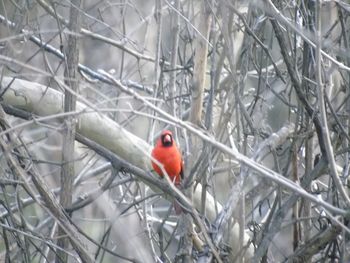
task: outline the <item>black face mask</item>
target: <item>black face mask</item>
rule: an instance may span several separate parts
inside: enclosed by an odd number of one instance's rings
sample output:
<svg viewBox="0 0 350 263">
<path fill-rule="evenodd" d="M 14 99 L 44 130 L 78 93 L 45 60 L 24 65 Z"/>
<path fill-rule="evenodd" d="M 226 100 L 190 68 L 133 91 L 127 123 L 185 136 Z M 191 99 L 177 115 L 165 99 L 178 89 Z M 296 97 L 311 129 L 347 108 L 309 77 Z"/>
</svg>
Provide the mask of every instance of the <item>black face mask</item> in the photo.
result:
<svg viewBox="0 0 350 263">
<path fill-rule="evenodd" d="M 173 140 L 171 135 L 169 134 L 165 134 L 161 136 L 162 145 L 165 147 L 171 147 L 173 144 Z M 170 137 L 170 142 L 169 140 L 165 140 L 165 137 L 168 136 Z"/>
</svg>

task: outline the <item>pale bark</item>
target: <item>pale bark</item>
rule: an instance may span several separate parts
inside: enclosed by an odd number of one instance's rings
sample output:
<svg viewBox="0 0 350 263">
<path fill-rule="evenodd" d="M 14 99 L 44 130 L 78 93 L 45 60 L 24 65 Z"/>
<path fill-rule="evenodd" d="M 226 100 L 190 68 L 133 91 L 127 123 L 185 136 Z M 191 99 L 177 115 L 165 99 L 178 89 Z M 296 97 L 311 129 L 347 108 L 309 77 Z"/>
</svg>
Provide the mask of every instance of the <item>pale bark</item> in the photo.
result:
<svg viewBox="0 0 350 263">
<path fill-rule="evenodd" d="M 152 146 L 140 138 L 131 133 L 106 116 L 78 102 L 76 111 L 77 125 L 77 132 L 103 146 L 132 164 L 144 170 L 149 171 L 151 170 L 150 154 Z M 49 119 L 53 119 L 61 120 L 63 109 L 63 94 L 57 91 L 42 85 L 23 80 L 16 79 L 5 93 L 3 97 L 3 103 L 28 111 L 40 116 L 48 116 Z M 212 221 L 216 218 L 215 203 L 213 196 L 209 193 L 206 194 L 206 211 L 208 219 Z M 233 255 L 235 254 L 237 245 L 234 241 L 239 239 L 239 228 L 237 224 L 234 224 L 230 231 L 230 235 L 232 242 Z M 198 209 L 201 207 L 201 195 L 202 189 L 201 185 L 197 185 L 193 194 L 193 206 Z M 254 248 L 250 245 L 246 253 L 246 258 L 252 257 Z M 5 77 L 2 84 L 6 87 L 11 82 L 12 78 Z M 246 234 L 244 240 L 244 246 L 248 243 L 250 237 Z M 218 210 L 222 210 L 222 205 L 217 203 Z"/>
<path fill-rule="evenodd" d="M 208 48 L 209 42 L 208 43 L 210 29 L 211 17 L 212 15 L 210 10 L 206 1 L 202 1 L 201 7 L 199 24 L 198 29 L 202 35 L 197 37 L 196 45 L 196 51 L 194 61 L 194 71 L 192 83 L 192 98 L 190 116 L 190 120 L 193 124 L 200 125 L 202 120 L 203 98 L 204 89 L 205 85 L 205 77 L 207 65 Z"/>
</svg>

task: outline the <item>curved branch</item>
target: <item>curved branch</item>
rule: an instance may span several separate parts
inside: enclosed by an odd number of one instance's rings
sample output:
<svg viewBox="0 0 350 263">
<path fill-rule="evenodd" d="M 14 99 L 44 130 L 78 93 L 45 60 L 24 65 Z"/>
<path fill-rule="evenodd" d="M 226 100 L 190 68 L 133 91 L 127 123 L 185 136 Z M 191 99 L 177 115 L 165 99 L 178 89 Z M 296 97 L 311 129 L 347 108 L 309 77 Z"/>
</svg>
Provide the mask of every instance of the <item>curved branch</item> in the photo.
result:
<svg viewBox="0 0 350 263">
<path fill-rule="evenodd" d="M 84 106 L 81 102 L 77 102 L 77 112 L 69 114 L 77 114 L 77 133 L 99 144 L 117 155 L 139 169 L 146 171 L 151 171 L 151 164 L 150 159 L 151 145 L 140 138 L 129 132 L 109 118 L 97 112 L 90 112 L 90 108 Z M 9 77 L 3 77 L 2 86 L 7 87 L 10 83 L 10 86 L 3 95 L 3 103 L 32 113 L 40 116 L 44 116 L 45 120 L 53 119 L 59 119 L 65 116 L 63 113 L 63 94 L 57 91 L 42 85 L 19 79 L 14 80 Z M 211 194 L 207 193 L 206 201 L 208 218 L 212 221 L 216 218 L 216 212 L 215 207 L 217 205 L 219 212 L 222 208 L 221 204 L 215 204 L 215 200 Z M 193 196 L 193 207 L 200 208 L 202 202 L 201 197 L 202 188 L 200 184 L 196 186 Z M 143 177 L 142 181 L 149 185 L 154 191 L 159 192 L 159 188 L 153 183 L 155 178 L 151 177 L 147 178 Z M 239 236 L 239 230 L 236 223 L 230 230 L 230 236 L 233 236 L 232 240 L 237 240 Z M 251 245 L 245 254 L 248 259 L 253 256 L 253 248 Z M 213 143 L 213 139 L 200 132 L 209 142 Z M 198 131 L 198 129 L 187 124 L 187 128 L 193 131 Z M 247 243 L 250 237 L 247 234 L 244 239 Z M 232 243 L 231 245 L 234 251 L 237 244 Z M 156 112 L 160 109 L 155 107 Z M 149 106 L 148 101 L 145 105 Z M 119 86 L 123 84 L 118 82 Z M 177 123 L 177 121 L 172 122 Z"/>
<path fill-rule="evenodd" d="M 151 169 L 150 155 L 151 147 L 147 142 L 127 131 L 114 121 L 98 112 L 84 112 L 89 108 L 78 102 L 77 105 L 77 132 L 103 146 L 143 170 L 150 171 Z M 117 80 L 111 79 L 118 88 L 132 96 L 160 114 L 165 118 L 177 125 L 186 129 L 214 147 L 243 164 L 257 172 L 258 175 L 263 176 L 292 191 L 335 214 L 346 215 L 347 212 L 324 201 L 309 193 L 295 183 L 281 175 L 259 164 L 231 148 L 217 141 L 199 129 L 166 113 L 132 90 L 124 86 Z M 17 107 L 41 116 L 52 116 L 52 120 L 62 113 L 63 103 L 63 95 L 59 92 L 36 83 L 18 79 L 14 80 L 9 77 L 4 77 L 1 85 L 6 86 L 12 83 L 3 96 L 3 103 Z M 207 215 L 210 221 L 215 219 L 216 215 L 214 198 L 208 192 L 206 201 L 207 207 Z M 201 203 L 201 185 L 198 185 L 193 195 L 193 206 L 200 209 Z M 231 230 L 231 236 L 236 237 L 231 240 L 237 240 L 240 234 L 235 224 Z M 252 247 L 247 251 L 247 258 L 253 254 Z M 218 209 L 221 210 L 222 206 L 218 203 Z M 231 244 L 233 249 L 236 244 Z M 245 237 L 249 240 L 249 235 Z"/>
</svg>

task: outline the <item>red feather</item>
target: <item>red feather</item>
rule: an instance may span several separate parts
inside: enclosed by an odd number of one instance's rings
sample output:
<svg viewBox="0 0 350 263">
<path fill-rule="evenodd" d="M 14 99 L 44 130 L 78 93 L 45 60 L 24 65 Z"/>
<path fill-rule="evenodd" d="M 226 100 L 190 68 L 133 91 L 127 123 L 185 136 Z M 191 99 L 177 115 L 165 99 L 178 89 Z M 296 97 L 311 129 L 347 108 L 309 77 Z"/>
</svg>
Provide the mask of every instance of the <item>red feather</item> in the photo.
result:
<svg viewBox="0 0 350 263">
<path fill-rule="evenodd" d="M 171 180 L 175 185 L 179 185 L 183 176 L 183 163 L 182 156 L 180 152 L 177 147 L 176 143 L 173 138 L 172 132 L 168 130 L 164 130 L 161 135 L 158 139 L 154 148 L 152 151 L 152 157 L 164 166 L 164 168 Z M 162 171 L 160 167 L 156 163 L 152 161 L 152 165 L 155 171 L 162 177 L 164 176 Z"/>
</svg>

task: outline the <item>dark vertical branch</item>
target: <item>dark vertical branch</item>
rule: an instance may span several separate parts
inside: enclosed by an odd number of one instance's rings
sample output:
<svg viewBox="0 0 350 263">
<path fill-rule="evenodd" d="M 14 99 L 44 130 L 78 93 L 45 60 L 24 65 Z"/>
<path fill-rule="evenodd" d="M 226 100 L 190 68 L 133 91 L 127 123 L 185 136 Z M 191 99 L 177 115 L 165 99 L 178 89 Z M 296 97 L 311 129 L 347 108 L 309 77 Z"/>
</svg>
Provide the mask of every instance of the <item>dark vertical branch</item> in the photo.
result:
<svg viewBox="0 0 350 263">
<path fill-rule="evenodd" d="M 65 90 L 64 107 L 64 112 L 73 112 L 76 108 L 76 93 L 78 89 L 78 73 L 77 69 L 79 61 L 78 34 L 80 31 L 80 8 L 81 0 L 72 0 L 71 4 L 69 25 L 68 25 L 70 32 L 68 39 L 68 44 L 65 52 L 66 54 L 66 65 L 64 74 L 65 78 L 65 84 L 72 90 Z M 73 179 L 75 175 L 74 162 L 74 153 L 76 125 L 76 120 L 74 115 L 70 115 L 64 120 L 65 129 L 63 133 L 62 166 L 61 175 L 61 184 L 60 203 L 64 208 L 69 207 L 72 203 Z M 63 229 L 59 228 L 59 236 L 63 235 L 63 238 L 58 239 L 58 245 L 64 249 L 68 248 L 68 238 L 66 238 Z M 67 260 L 67 254 L 59 252 L 59 255 L 65 263 Z M 61 260 L 56 259 L 57 262 Z"/>
<path fill-rule="evenodd" d="M 314 133 L 313 130 L 313 124 L 312 120 L 308 114 L 305 114 L 305 129 L 308 135 L 305 141 L 305 175 L 303 176 L 309 177 L 313 168 L 314 145 L 313 140 Z M 308 100 L 312 99 L 312 94 L 310 86 L 306 80 L 309 79 L 311 75 L 310 70 L 310 63 L 312 63 L 311 57 L 312 51 L 308 43 L 305 40 L 303 43 L 303 54 L 302 61 L 303 59 L 302 70 L 302 89 L 305 93 Z M 311 236 L 311 225 L 312 223 L 310 219 L 311 213 L 311 203 L 308 199 L 303 199 L 302 203 L 303 215 L 306 219 L 302 222 L 303 232 L 302 230 L 303 238 L 303 242 L 308 242 Z M 312 30 L 314 23 L 314 5 L 310 2 L 312 1 L 303 2 L 301 9 L 304 19 L 305 27 L 310 30 Z M 311 185 L 307 185 L 305 189 L 310 190 Z"/>
<path fill-rule="evenodd" d="M 299 245 L 300 233 L 299 213 L 299 201 L 298 201 L 294 203 L 292 214 L 292 218 L 294 222 L 293 227 L 293 248 L 294 252 L 298 247 Z M 297 145 L 294 142 L 293 146 L 292 159 L 292 166 L 293 180 L 297 183 L 299 183 L 298 170 Z"/>
<path fill-rule="evenodd" d="M 301 81 L 293 65 L 291 55 L 288 54 L 287 43 L 283 34 L 282 30 L 279 25 L 275 19 L 271 19 L 270 21 L 273 27 L 276 38 L 277 38 L 282 56 L 287 67 L 287 70 L 291 79 L 292 83 L 294 87 L 299 100 L 300 100 L 311 119 L 312 119 L 315 126 L 320 148 L 323 155 L 326 156 L 326 152 L 325 145 L 322 133 L 322 125 L 319 117 L 307 99 L 302 89 Z"/>
</svg>

